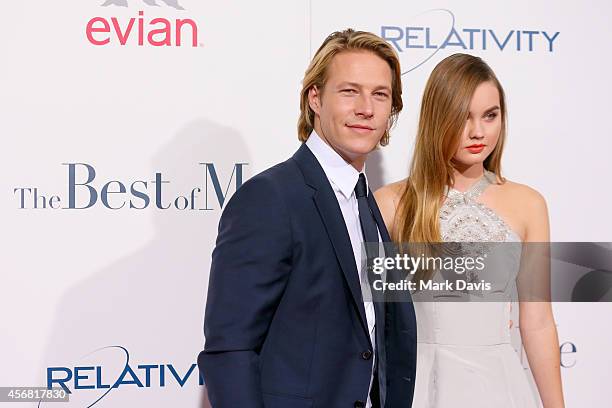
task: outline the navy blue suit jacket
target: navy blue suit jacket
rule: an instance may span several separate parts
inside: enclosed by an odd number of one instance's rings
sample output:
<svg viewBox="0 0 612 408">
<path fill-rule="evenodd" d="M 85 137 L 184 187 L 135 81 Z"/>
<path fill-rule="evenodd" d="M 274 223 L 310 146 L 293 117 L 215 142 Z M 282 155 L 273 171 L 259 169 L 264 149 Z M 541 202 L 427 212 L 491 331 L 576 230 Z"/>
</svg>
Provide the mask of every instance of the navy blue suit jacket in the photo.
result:
<svg viewBox="0 0 612 408">
<path fill-rule="evenodd" d="M 337 199 L 323 170 L 307 145 L 302 145 L 292 158 L 269 169 L 248 180 L 231 198 L 221 217 L 216 246 L 213 252 L 204 327 L 206 342 L 198 361 L 213 408 L 293 408 L 320 407 L 327 408 L 360 406 L 367 399 L 372 368 L 371 345 L 356 265 L 349 237 Z M 378 303 L 376 316 L 381 395 L 385 407 L 411 407 L 414 384 L 416 356 L 416 323 L 412 303 Z M 369 193 L 369 201 L 384 241 L 389 241 L 389 236 L 375 202 Z"/>
</svg>

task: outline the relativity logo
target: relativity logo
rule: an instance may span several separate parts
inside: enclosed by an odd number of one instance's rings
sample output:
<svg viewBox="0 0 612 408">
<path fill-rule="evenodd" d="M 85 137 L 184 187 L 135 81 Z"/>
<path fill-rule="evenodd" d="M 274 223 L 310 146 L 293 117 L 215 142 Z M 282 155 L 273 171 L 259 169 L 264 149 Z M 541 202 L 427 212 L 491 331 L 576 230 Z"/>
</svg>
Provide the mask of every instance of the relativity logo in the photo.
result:
<svg viewBox="0 0 612 408">
<path fill-rule="evenodd" d="M 15 187 L 13 191 L 20 210 L 85 210 L 97 207 L 102 207 L 109 210 L 142 210 L 147 209 L 191 211 L 222 209 L 229 195 L 230 187 L 234 186 L 234 191 L 241 187 L 243 180 L 244 168 L 249 163 L 231 163 L 231 174 L 225 183 L 220 180 L 215 163 L 200 163 L 203 179 L 200 185 L 191 187 L 186 191 L 171 195 L 167 190 L 171 182 L 160 172 L 156 172 L 151 180 L 134 179 L 112 180 L 100 180 L 99 173 L 92 164 L 74 162 L 76 163 L 63 163 L 67 170 L 66 193 L 57 192 L 49 193 L 36 186 Z"/>
<path fill-rule="evenodd" d="M 463 27 L 459 25 L 452 11 L 445 9 L 431 9 L 406 20 L 400 25 L 381 25 L 380 30 L 381 37 L 390 43 L 403 56 L 409 61 L 408 68 L 402 74 L 410 72 L 420 67 L 441 50 L 450 49 L 454 52 L 494 50 L 500 52 L 527 53 L 555 53 L 555 46 L 561 32 L 548 29 L 521 28 L 503 29 L 491 27 Z"/>
<path fill-rule="evenodd" d="M 79 359 L 81 365 L 71 366 L 55 366 L 46 368 L 46 385 L 48 389 L 60 387 L 70 394 L 71 401 L 81 403 L 88 408 L 97 404 L 112 392 L 118 392 L 122 389 L 137 389 L 173 387 L 198 386 L 204 385 L 204 380 L 199 374 L 197 364 L 179 365 L 168 363 L 136 363 L 131 361 L 128 349 L 119 345 L 112 345 L 95 350 Z M 38 403 L 39 407 L 44 405 Z"/>
<path fill-rule="evenodd" d="M 137 15 L 126 15 L 125 11 L 121 12 L 121 16 L 109 15 L 93 17 L 87 22 L 85 32 L 88 42 L 95 46 L 106 46 L 115 45 L 120 46 L 183 47 L 199 47 L 203 45 L 199 39 L 200 31 L 196 19 L 185 17 L 186 9 L 176 0 L 117 0 L 106 0 L 101 6 L 105 7 L 105 13 L 113 13 L 134 4 L 138 4 L 139 8 L 143 4 L 154 7 L 155 16 L 150 16 L 142 10 L 138 11 Z"/>
</svg>

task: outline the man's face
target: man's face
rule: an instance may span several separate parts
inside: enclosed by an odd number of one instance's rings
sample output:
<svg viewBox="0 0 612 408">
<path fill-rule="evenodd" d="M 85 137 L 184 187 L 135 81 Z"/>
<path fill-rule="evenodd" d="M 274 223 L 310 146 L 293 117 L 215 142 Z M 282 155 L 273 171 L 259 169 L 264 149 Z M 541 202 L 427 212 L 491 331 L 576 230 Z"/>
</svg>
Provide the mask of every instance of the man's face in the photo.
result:
<svg viewBox="0 0 612 408">
<path fill-rule="evenodd" d="M 348 162 L 360 171 L 367 156 L 377 145 L 387 129 L 392 106 L 392 72 L 387 62 L 372 52 L 366 51 L 346 51 L 335 56 L 328 68 L 327 81 L 323 89 L 311 88 L 309 92 L 309 103 L 315 114 L 315 130 L 320 137 Z"/>
</svg>

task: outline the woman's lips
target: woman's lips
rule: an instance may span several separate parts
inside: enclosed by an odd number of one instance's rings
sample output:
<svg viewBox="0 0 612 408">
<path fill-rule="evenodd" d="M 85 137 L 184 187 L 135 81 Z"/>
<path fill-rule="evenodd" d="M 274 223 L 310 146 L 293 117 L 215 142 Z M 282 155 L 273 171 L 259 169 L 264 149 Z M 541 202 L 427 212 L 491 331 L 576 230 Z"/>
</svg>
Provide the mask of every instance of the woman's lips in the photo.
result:
<svg viewBox="0 0 612 408">
<path fill-rule="evenodd" d="M 485 146 L 484 144 L 475 144 L 477 145 L 472 145 L 465 148 L 471 153 L 474 154 L 481 153 Z"/>
</svg>

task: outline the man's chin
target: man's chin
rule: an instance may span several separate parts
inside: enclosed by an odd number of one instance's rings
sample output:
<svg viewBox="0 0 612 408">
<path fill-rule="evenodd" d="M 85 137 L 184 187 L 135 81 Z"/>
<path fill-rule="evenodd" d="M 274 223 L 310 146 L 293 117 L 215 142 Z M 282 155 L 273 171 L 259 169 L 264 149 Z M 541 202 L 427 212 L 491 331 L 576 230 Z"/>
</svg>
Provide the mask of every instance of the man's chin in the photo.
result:
<svg viewBox="0 0 612 408">
<path fill-rule="evenodd" d="M 382 138 L 374 138 L 371 137 L 367 138 L 354 138 L 350 144 L 347 148 L 353 152 L 361 154 L 367 154 L 374 150 L 378 145 L 381 139 Z"/>
<path fill-rule="evenodd" d="M 354 161 L 365 160 L 370 153 L 376 149 L 377 144 L 372 145 L 353 147 L 350 151 L 346 151 L 346 156 L 351 160 L 349 161 Z"/>
</svg>

